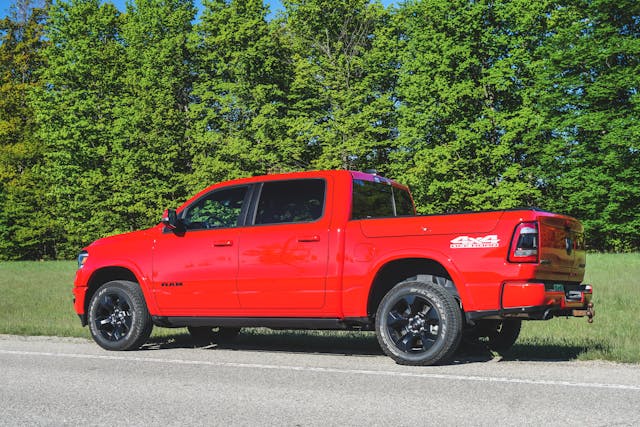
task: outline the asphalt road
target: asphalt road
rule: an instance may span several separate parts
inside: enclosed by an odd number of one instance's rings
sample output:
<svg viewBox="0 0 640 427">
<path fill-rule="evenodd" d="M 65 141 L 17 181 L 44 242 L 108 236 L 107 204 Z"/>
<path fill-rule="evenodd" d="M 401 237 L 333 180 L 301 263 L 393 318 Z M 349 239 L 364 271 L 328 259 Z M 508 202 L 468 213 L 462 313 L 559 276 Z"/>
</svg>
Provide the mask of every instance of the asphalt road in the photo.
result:
<svg viewBox="0 0 640 427">
<path fill-rule="evenodd" d="M 87 340 L 72 339 L 0 336 L 0 425 L 16 426 L 29 425 L 203 425 L 362 426 L 379 425 L 402 426 L 455 425 L 584 425 L 589 426 L 640 425 L 640 365 L 625 365 L 597 362 L 519 362 L 461 360 L 454 365 L 433 367 L 404 367 L 379 354 L 306 351 L 279 351 L 266 343 L 256 347 L 226 348 L 192 348 L 186 343 L 160 344 L 135 352 L 106 352 Z"/>
</svg>

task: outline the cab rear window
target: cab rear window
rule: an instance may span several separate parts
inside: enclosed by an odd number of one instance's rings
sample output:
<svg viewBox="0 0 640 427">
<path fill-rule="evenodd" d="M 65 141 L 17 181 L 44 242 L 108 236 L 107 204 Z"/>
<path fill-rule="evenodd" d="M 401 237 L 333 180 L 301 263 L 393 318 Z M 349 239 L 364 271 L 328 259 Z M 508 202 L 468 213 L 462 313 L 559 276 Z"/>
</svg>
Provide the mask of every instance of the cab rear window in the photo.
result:
<svg viewBox="0 0 640 427">
<path fill-rule="evenodd" d="M 379 218 L 399 216 L 411 216 L 415 214 L 412 200 L 408 191 L 395 187 L 384 182 L 376 182 L 354 179 L 353 184 L 352 211 L 351 219 L 357 220 L 358 219 Z"/>
</svg>

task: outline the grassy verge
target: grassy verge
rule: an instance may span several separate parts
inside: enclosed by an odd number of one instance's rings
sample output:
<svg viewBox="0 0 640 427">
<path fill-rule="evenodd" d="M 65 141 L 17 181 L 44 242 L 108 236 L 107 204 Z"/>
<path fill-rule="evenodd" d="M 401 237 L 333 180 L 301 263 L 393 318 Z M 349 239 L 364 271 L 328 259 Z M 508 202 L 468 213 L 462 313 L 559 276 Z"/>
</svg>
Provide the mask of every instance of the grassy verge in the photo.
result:
<svg viewBox="0 0 640 427">
<path fill-rule="evenodd" d="M 588 254 L 587 259 L 587 272 L 584 283 L 591 283 L 594 287 L 594 302 L 596 314 L 593 324 L 589 324 L 583 319 L 568 319 L 560 318 L 544 322 L 524 322 L 521 335 L 510 356 L 516 357 L 528 355 L 533 358 L 537 352 L 541 357 L 560 358 L 575 358 L 583 360 L 602 359 L 623 362 L 640 363 L 639 345 L 640 341 L 640 254 Z"/>
<path fill-rule="evenodd" d="M 637 348 L 640 338 L 640 254 L 589 254 L 588 259 L 587 276 L 585 281 L 594 285 L 594 299 L 596 310 L 596 318 L 594 324 L 588 324 L 585 319 L 554 319 L 550 321 L 525 322 L 520 338 L 505 358 L 517 360 L 538 359 L 586 360 L 599 359 L 622 362 L 640 363 L 640 353 Z M 6 334 L 90 337 L 87 328 L 82 328 L 73 310 L 71 289 L 76 262 L 0 262 L 0 333 Z M 320 349 L 337 346 L 339 351 L 348 352 L 351 347 L 357 352 L 376 352 L 375 340 L 371 334 L 361 335 L 354 333 L 269 331 L 262 329 L 248 331 L 240 337 L 240 342 L 248 346 L 261 345 L 276 349 L 279 345 L 297 343 L 296 349 L 315 348 Z M 162 342 L 163 337 L 179 337 L 187 331 L 181 329 L 175 330 L 154 328 L 154 337 Z"/>
</svg>

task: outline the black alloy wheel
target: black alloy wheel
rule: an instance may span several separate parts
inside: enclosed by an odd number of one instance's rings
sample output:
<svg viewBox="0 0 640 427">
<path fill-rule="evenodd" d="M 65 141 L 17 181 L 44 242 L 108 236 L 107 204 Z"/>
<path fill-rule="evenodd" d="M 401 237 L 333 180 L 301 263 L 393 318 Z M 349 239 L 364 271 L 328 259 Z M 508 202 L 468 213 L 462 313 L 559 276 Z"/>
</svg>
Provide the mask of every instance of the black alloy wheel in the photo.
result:
<svg viewBox="0 0 640 427">
<path fill-rule="evenodd" d="M 131 302 L 125 294 L 119 291 L 113 291 L 108 293 L 104 293 L 98 302 L 94 320 L 95 327 L 101 336 L 106 340 L 116 342 L 121 340 L 128 334 L 131 329 L 133 318 L 131 306 Z"/>
<path fill-rule="evenodd" d="M 90 333 L 98 345 L 108 350 L 131 350 L 136 349 L 146 342 L 151 333 L 153 326 L 141 289 L 137 283 L 128 281 L 112 281 L 101 286 L 91 298 L 88 312 Z"/>
<path fill-rule="evenodd" d="M 427 299 L 417 295 L 406 295 L 399 298 L 387 314 L 387 331 L 395 346 L 403 352 L 412 353 L 419 353 L 430 349 L 436 342 L 441 322 L 440 316 Z"/>
<path fill-rule="evenodd" d="M 376 315 L 376 330 L 379 342 L 384 352 L 400 364 L 415 365 L 431 365 L 443 362 L 450 358 L 456 350 L 462 334 L 462 317 L 460 307 L 451 293 L 440 284 L 444 279 L 440 277 L 421 275 L 421 281 L 407 281 L 399 283 L 383 298 Z"/>
</svg>

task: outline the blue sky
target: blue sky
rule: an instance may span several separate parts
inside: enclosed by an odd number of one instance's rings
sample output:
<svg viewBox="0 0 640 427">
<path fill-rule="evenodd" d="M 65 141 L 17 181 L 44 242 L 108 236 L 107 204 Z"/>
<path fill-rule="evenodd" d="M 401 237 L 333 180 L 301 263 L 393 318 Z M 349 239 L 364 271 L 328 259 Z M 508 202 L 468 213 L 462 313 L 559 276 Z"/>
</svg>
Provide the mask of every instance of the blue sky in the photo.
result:
<svg viewBox="0 0 640 427">
<path fill-rule="evenodd" d="M 277 11 L 282 9 L 281 1 L 277 0 L 265 0 L 265 3 L 269 5 L 271 13 L 273 16 Z M 4 17 L 8 14 L 8 10 L 10 6 L 13 2 L 13 0 L 0 0 L 0 17 Z M 126 0 L 111 0 L 120 10 L 124 10 L 125 6 Z M 397 2 L 397 0 L 381 0 L 382 4 L 386 6 Z M 200 4 L 200 0 L 194 0 L 198 6 Z"/>
</svg>

